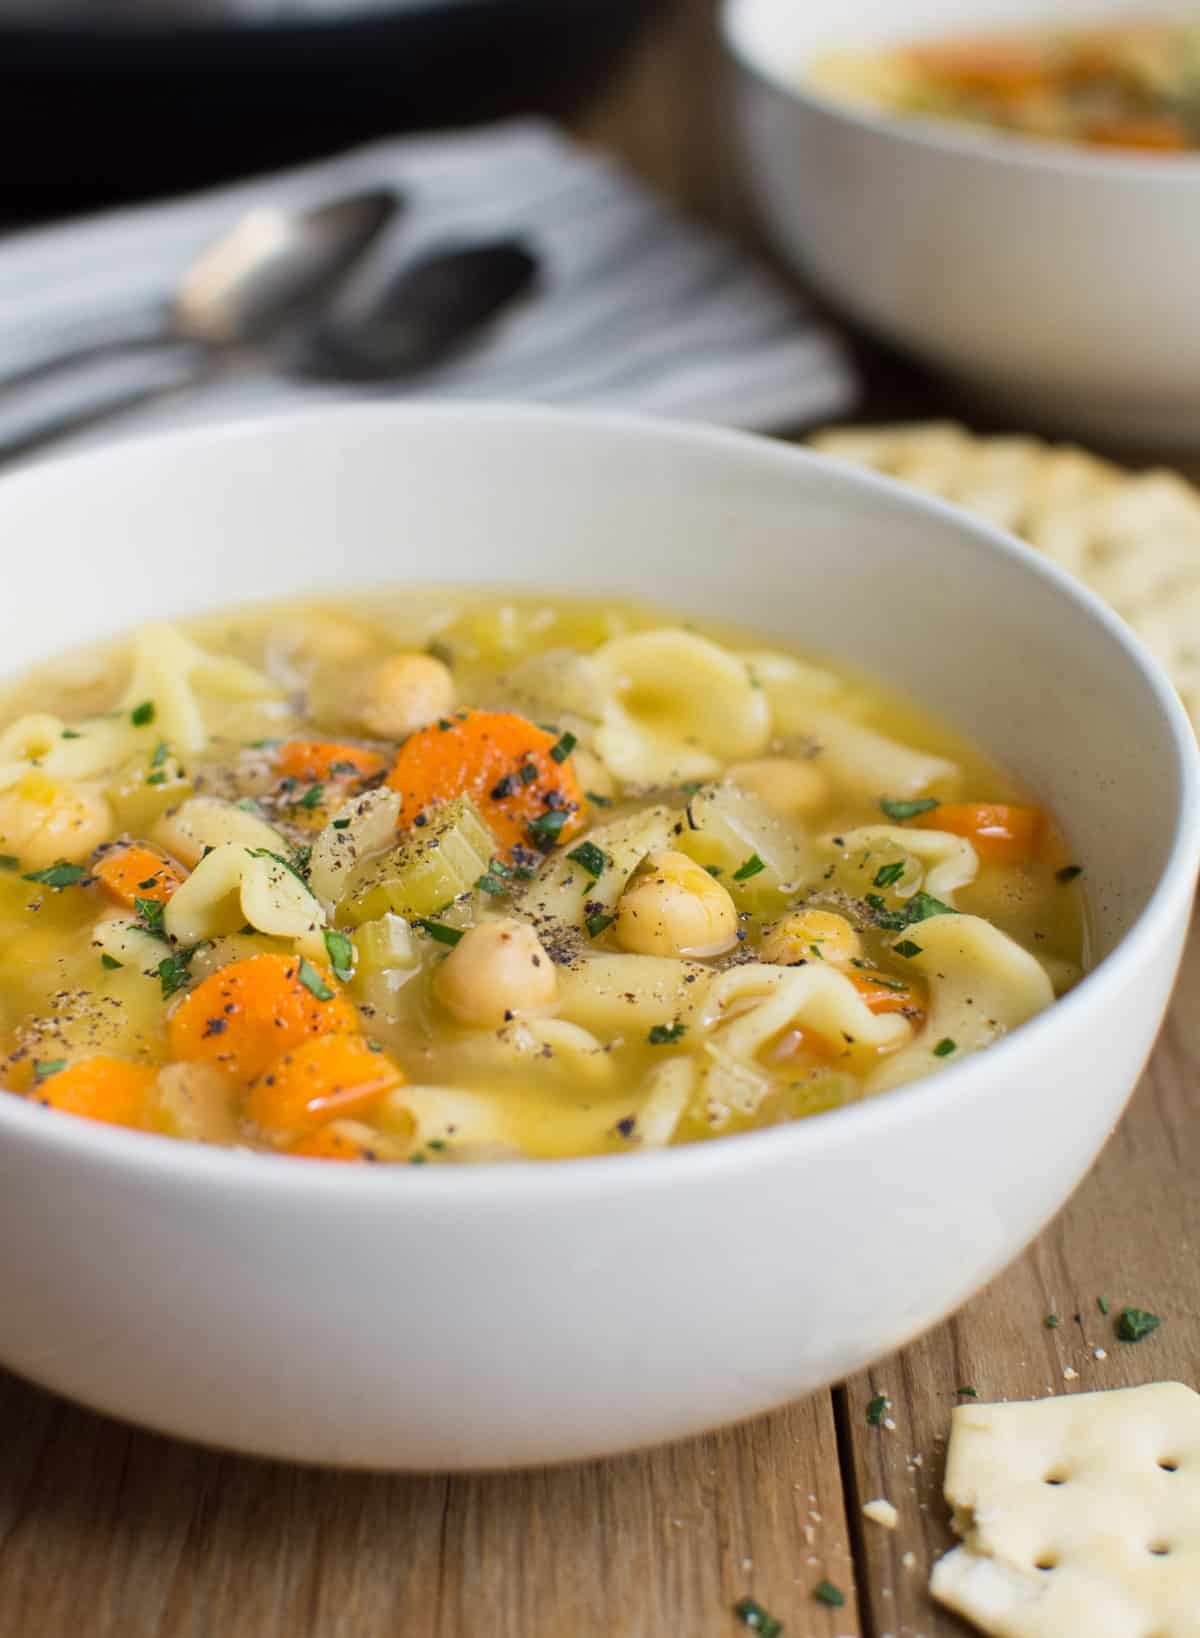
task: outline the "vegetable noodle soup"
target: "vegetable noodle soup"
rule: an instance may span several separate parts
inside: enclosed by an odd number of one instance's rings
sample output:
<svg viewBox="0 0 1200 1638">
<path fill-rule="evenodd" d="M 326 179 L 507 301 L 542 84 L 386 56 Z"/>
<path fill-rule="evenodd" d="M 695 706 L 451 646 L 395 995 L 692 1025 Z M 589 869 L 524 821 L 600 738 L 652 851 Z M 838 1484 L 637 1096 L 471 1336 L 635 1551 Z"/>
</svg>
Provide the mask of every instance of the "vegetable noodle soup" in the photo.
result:
<svg viewBox="0 0 1200 1638">
<path fill-rule="evenodd" d="M 328 1160 L 427 1164 L 641 1152 L 810 1117 L 941 1070 L 1023 1024 L 1081 976 L 1085 939 L 1080 876 L 1053 818 L 975 750 L 870 683 L 750 634 L 677 621 L 642 606 L 422 590 L 341 602 L 236 611 L 183 625 L 149 624 L 126 641 L 45 665 L 7 694 L 0 722 L 0 1040 L 5 1086 L 48 1110 L 190 1139 Z"/>
<path fill-rule="evenodd" d="M 813 67 L 810 78 L 824 89 L 909 115 L 950 119 L 1052 140 L 1154 152 L 1196 151 L 1200 146 L 1200 14 L 1189 20 L 1136 20 L 1087 28 L 1035 31 L 933 42 L 876 51 L 826 53 Z"/>
</svg>

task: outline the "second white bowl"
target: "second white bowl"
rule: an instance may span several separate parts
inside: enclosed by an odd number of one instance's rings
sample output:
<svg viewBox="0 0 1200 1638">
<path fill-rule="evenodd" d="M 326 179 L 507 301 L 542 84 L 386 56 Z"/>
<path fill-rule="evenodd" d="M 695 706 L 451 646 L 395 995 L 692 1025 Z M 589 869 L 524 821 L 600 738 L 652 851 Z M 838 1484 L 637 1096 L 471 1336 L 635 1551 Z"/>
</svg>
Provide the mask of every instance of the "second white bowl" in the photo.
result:
<svg viewBox="0 0 1200 1638">
<path fill-rule="evenodd" d="M 836 6 L 802 5 L 793 0 L 724 0 L 724 37 L 736 65 L 738 121 L 748 184 L 763 219 L 783 254 L 834 303 L 868 328 L 1037 421 L 1082 435 L 1163 447 L 1200 445 L 1200 304 L 1200 155 L 1140 155 L 1094 150 L 898 117 L 830 97 L 806 80 L 807 65 L 824 49 L 888 46 L 922 38 L 1171 12 L 1155 0 L 1006 0 L 844 0 Z"/>
</svg>

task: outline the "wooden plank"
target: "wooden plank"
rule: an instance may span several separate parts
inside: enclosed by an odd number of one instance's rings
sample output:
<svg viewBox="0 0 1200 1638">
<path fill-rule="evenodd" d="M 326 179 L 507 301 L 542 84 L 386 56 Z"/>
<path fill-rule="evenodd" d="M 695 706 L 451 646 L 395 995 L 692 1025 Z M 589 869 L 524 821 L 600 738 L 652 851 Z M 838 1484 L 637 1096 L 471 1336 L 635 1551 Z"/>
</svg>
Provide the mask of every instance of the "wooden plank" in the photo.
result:
<svg viewBox="0 0 1200 1638">
<path fill-rule="evenodd" d="M 948 1323 L 848 1385 L 838 1406 L 854 1459 L 847 1481 L 852 1530 L 859 1537 L 865 1632 L 872 1638 L 950 1638 L 969 1629 L 934 1606 L 926 1593 L 930 1565 L 953 1541 L 941 1492 L 945 1444 L 958 1387 L 974 1386 L 982 1399 L 1020 1399 L 1178 1379 L 1196 1387 L 1200 1340 L 1200 1194 L 1200 1014 L 1200 921 L 1196 918 L 1172 1012 L 1136 1098 L 1089 1179 L 1028 1254 Z M 1115 1316 L 1125 1304 L 1148 1308 L 1164 1318 L 1160 1332 L 1135 1346 L 1114 1337 Z M 860 1504 L 877 1496 L 889 1499 L 901 1514 L 895 1533 L 861 1518 Z M 879 1392 L 889 1395 L 894 1429 L 867 1426 L 867 1405 Z M 1097 1304 L 1102 1296 L 1111 1306 L 1107 1319 Z M 1057 1329 L 1046 1328 L 1049 1314 L 1059 1316 Z"/>
<path fill-rule="evenodd" d="M 10 1377 L 0 1379 L 0 1638 L 44 1633 L 103 1638 L 394 1638 L 561 1638 L 563 1634 L 656 1638 L 667 1632 L 721 1638 L 743 1631 L 730 1613 L 734 1599 L 750 1593 L 787 1623 L 789 1638 L 835 1638 L 858 1631 L 831 1405 L 823 1394 L 764 1421 L 644 1456 L 551 1471 L 454 1479 L 341 1474 L 238 1459 L 129 1429 L 81 1411 Z M 848 1605 L 834 1613 L 814 1604 L 811 1590 L 823 1576 L 847 1590 Z"/>
</svg>

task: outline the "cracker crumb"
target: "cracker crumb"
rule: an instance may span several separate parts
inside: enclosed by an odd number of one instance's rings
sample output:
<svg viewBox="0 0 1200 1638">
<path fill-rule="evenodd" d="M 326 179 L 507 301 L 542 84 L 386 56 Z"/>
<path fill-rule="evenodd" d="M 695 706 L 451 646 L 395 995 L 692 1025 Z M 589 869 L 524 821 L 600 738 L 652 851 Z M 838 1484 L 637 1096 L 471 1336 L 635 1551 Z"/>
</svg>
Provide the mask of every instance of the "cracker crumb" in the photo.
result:
<svg viewBox="0 0 1200 1638">
<path fill-rule="evenodd" d="M 1107 1352 L 1104 1348 L 1098 1347 L 1094 1349 L 1094 1358 L 1098 1361 L 1102 1361 L 1106 1360 L 1108 1356 Z"/>
<path fill-rule="evenodd" d="M 809 1509 L 808 1518 L 815 1524 L 820 1524 L 823 1520 L 823 1515 L 818 1511 Z"/>
<path fill-rule="evenodd" d="M 910 1550 L 905 1552 L 902 1557 L 901 1561 L 903 1568 L 910 1571 L 916 1567 L 917 1560 L 914 1552 Z"/>
<path fill-rule="evenodd" d="M 889 1530 L 895 1530 L 898 1524 L 899 1516 L 895 1507 L 884 1498 L 876 1498 L 865 1503 L 861 1509 L 865 1517 Z"/>
<path fill-rule="evenodd" d="M 882 1424 L 887 1431 L 895 1431 L 897 1425 L 894 1419 L 890 1417 L 885 1417 Z"/>
<path fill-rule="evenodd" d="M 1079 1379 L 1079 1373 L 1072 1367 L 1069 1366 L 1064 1369 L 1063 1374 L 1064 1380 L 1069 1381 L 1074 1381 Z"/>
</svg>

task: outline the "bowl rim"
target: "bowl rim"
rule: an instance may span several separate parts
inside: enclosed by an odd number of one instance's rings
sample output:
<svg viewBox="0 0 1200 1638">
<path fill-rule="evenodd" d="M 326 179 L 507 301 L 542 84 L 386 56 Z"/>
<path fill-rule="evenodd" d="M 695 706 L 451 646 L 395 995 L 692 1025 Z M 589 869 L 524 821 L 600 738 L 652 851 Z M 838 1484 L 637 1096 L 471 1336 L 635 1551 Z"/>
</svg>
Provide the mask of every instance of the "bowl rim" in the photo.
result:
<svg viewBox="0 0 1200 1638">
<path fill-rule="evenodd" d="M 668 447 L 683 446 L 767 470 L 806 470 L 836 490 L 858 490 L 952 528 L 972 550 L 1005 556 L 1075 601 L 1126 655 L 1167 724 L 1179 787 L 1170 848 L 1161 875 L 1125 935 L 1072 990 L 1018 1030 L 972 1056 L 869 1100 L 790 1123 L 672 1149 L 619 1155 L 519 1161 L 458 1167 L 347 1167 L 240 1149 L 231 1149 L 79 1119 L 48 1119 L 46 1111 L 17 1094 L 0 1095 L 0 1147 L 12 1143 L 91 1166 L 210 1187 L 249 1188 L 259 1195 L 319 1199 L 325 1204 L 387 1201 L 394 1210 L 412 1199 L 420 1210 L 498 1209 L 667 1187 L 751 1172 L 762 1162 L 798 1160 L 808 1152 L 886 1136 L 918 1102 L 932 1115 L 945 1103 L 961 1104 L 995 1075 L 1016 1076 L 1037 1065 L 1046 1035 L 1116 1001 L 1127 982 L 1170 936 L 1172 925 L 1191 899 L 1200 862 L 1200 750 L 1189 718 L 1165 672 L 1127 626 L 1096 594 L 1023 542 L 951 504 L 878 474 L 763 435 L 637 414 L 479 400 L 465 401 L 327 404 L 150 434 L 26 467 L 0 482 L 0 501 L 20 491 L 58 490 L 98 467 L 140 467 L 161 450 L 255 442 L 298 426 L 430 420 L 579 428 L 581 435 L 657 440 Z"/>
<path fill-rule="evenodd" d="M 1033 172 L 1066 180 L 1082 177 L 1144 188 L 1148 180 L 1173 188 L 1193 186 L 1200 180 L 1200 148 L 1182 153 L 1157 153 L 1097 148 L 948 120 L 896 115 L 826 93 L 796 72 L 795 78 L 748 43 L 740 19 L 753 0 L 720 0 L 719 31 L 725 54 L 738 68 L 759 83 L 799 104 L 874 136 L 945 156 L 997 165 L 1010 171 Z"/>
</svg>

